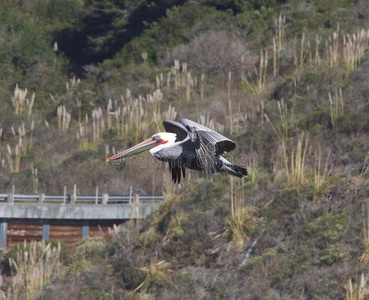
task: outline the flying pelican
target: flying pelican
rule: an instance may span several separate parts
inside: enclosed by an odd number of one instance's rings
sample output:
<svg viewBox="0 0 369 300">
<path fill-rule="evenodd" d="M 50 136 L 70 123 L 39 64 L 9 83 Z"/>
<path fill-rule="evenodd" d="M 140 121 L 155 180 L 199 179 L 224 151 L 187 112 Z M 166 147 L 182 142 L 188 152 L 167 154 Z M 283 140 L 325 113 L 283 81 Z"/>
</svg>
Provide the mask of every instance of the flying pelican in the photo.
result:
<svg viewBox="0 0 369 300">
<path fill-rule="evenodd" d="M 222 135 L 196 122 L 186 119 L 179 119 L 180 123 L 164 119 L 163 124 L 166 132 L 161 132 L 156 134 L 139 144 L 108 158 L 107 161 L 113 161 L 119 159 L 124 158 L 149 150 L 152 156 L 164 162 L 168 162 L 174 184 L 181 181 L 181 177 L 185 178 L 185 168 L 199 170 L 210 176 L 215 173 L 220 172 L 226 172 L 240 178 L 247 175 L 247 169 L 233 164 L 220 155 L 233 150 L 237 147 L 234 142 Z"/>
</svg>

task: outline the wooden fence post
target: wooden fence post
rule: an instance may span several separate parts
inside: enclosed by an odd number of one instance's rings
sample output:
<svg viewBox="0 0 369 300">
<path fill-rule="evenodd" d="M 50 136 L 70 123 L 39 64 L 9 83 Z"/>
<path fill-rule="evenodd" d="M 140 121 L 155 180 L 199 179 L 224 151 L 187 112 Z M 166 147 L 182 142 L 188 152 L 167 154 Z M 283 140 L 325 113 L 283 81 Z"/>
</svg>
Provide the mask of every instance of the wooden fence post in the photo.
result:
<svg viewBox="0 0 369 300">
<path fill-rule="evenodd" d="M 39 195 L 39 199 L 38 202 L 42 204 L 43 203 L 44 203 L 45 198 L 45 194 L 44 193 L 40 193 Z"/>
<path fill-rule="evenodd" d="M 14 194 L 12 193 L 8 193 L 7 202 L 10 203 L 14 203 Z"/>
<path fill-rule="evenodd" d="M 75 204 L 77 199 L 77 195 L 76 190 L 77 189 L 76 184 L 74 184 L 74 188 L 72 197 L 71 198 L 71 204 Z"/>
<path fill-rule="evenodd" d="M 105 193 L 103 193 L 102 196 L 102 204 L 105 205 L 108 203 L 109 199 L 109 195 Z"/>
</svg>

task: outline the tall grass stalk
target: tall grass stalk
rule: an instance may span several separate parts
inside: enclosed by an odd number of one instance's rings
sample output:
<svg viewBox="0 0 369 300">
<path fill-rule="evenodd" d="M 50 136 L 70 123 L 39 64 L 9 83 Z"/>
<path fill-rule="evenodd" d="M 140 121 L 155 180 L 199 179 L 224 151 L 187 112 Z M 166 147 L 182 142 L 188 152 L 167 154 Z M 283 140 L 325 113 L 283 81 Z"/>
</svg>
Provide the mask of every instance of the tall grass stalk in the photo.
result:
<svg viewBox="0 0 369 300">
<path fill-rule="evenodd" d="M 204 86 L 205 76 L 203 73 L 201 76 L 201 80 L 200 95 L 201 101 L 205 100 L 204 99 Z"/>
<path fill-rule="evenodd" d="M 8 143 L 7 148 L 7 157 L 9 168 L 10 173 L 13 173 L 14 172 L 13 159 L 12 151 L 10 146 Z"/>
<path fill-rule="evenodd" d="M 180 84 L 180 75 L 179 73 L 180 69 L 180 65 L 179 60 L 174 60 L 174 64 L 171 68 L 172 75 L 174 76 L 174 88 L 177 90 L 179 88 Z"/>
<path fill-rule="evenodd" d="M 305 177 L 306 155 L 308 147 L 308 137 L 307 135 L 304 141 L 304 134 L 298 139 L 297 143 L 296 148 L 292 149 L 289 159 L 286 154 L 286 150 L 284 153 L 285 166 L 290 183 L 294 185 L 302 185 L 305 181 Z M 290 161 L 288 165 L 288 160 Z"/>
<path fill-rule="evenodd" d="M 66 90 L 68 91 L 72 88 L 73 88 L 78 84 L 80 83 L 80 79 L 78 78 L 77 80 L 75 76 L 73 76 L 68 83 L 67 81 L 66 84 Z"/>
<path fill-rule="evenodd" d="M 315 62 L 319 67 L 321 63 L 320 51 L 320 47 L 321 39 L 317 34 L 315 41 Z"/>
<path fill-rule="evenodd" d="M 255 182 L 258 174 L 257 169 L 258 164 L 257 161 L 256 157 L 254 156 L 252 159 L 250 164 L 248 168 L 249 178 L 249 179 L 251 182 Z"/>
<path fill-rule="evenodd" d="M 245 205 L 244 182 L 244 178 L 240 181 L 235 184 L 233 178 L 231 177 L 230 191 L 231 211 L 231 215 L 226 219 L 224 231 L 222 235 L 230 241 L 237 247 L 243 247 L 248 240 L 250 234 L 261 222 L 260 218 L 255 217 L 253 208 Z"/>
<path fill-rule="evenodd" d="M 263 53 L 262 49 L 261 51 L 260 62 L 259 81 L 259 93 L 261 93 L 265 88 L 267 71 L 268 63 L 268 52 L 267 50 Z"/>
<path fill-rule="evenodd" d="M 324 184 L 326 180 L 326 177 L 328 173 L 328 166 L 330 158 L 330 155 L 331 151 L 329 150 L 324 163 L 321 161 L 323 160 L 322 155 L 321 147 L 319 146 L 315 154 L 315 158 L 314 179 L 314 189 L 315 193 L 318 193 Z"/>
<path fill-rule="evenodd" d="M 228 108 L 229 112 L 229 116 L 230 132 L 232 135 L 233 131 L 233 116 L 232 109 L 231 92 L 231 85 L 232 75 L 230 70 L 228 74 L 227 92 Z"/>
<path fill-rule="evenodd" d="M 343 99 L 342 90 L 341 88 L 335 90 L 335 93 L 333 97 L 330 91 L 328 94 L 330 105 L 330 111 L 331 123 L 333 127 L 334 127 L 338 119 L 343 113 L 344 106 Z"/>
<path fill-rule="evenodd" d="M 366 179 L 366 178 L 368 171 L 369 167 L 368 169 L 369 155 L 369 151 L 367 151 L 365 157 L 364 162 L 361 169 L 360 173 L 360 177 L 362 180 Z"/>
<path fill-rule="evenodd" d="M 60 105 L 57 109 L 57 119 L 58 129 L 64 132 L 68 130 L 71 119 L 71 113 L 67 112 L 66 108 L 64 105 Z"/>
<path fill-rule="evenodd" d="M 24 111 L 28 117 L 32 114 L 32 109 L 34 104 L 35 98 L 35 93 L 32 94 L 31 99 L 26 98 L 28 91 L 27 89 L 21 90 L 17 84 L 14 91 L 14 95 L 11 100 L 14 107 L 14 113 L 17 115 L 21 115 Z"/>
<path fill-rule="evenodd" d="M 30 134 L 29 143 L 29 149 L 33 148 L 32 147 L 32 144 L 33 134 L 35 123 L 33 119 L 31 122 Z"/>
<path fill-rule="evenodd" d="M 187 73 L 186 84 L 186 100 L 189 101 L 191 100 L 191 94 L 194 87 L 195 83 L 194 79 L 192 77 L 190 72 Z"/>
<path fill-rule="evenodd" d="M 301 70 L 304 64 L 305 59 L 304 56 L 304 48 L 305 38 L 305 34 L 303 31 L 300 43 L 300 68 Z"/>
<path fill-rule="evenodd" d="M 291 109 L 288 109 L 288 106 L 286 102 L 285 102 L 283 98 L 281 101 L 277 101 L 278 111 L 280 116 L 282 136 L 285 138 L 288 138 L 289 132 L 293 127 L 294 123 L 294 116 L 295 100 L 295 96 L 292 101 L 292 105 Z"/>
<path fill-rule="evenodd" d="M 364 250 L 361 256 L 360 257 L 360 261 L 367 264 L 369 263 L 369 206 L 368 202 L 363 202 L 362 205 L 362 215 L 363 233 L 364 237 L 363 241 L 364 245 Z"/>
<path fill-rule="evenodd" d="M 271 126 L 278 139 L 283 140 L 287 139 L 289 136 L 290 132 L 294 127 L 294 118 L 295 98 L 296 100 L 295 95 L 292 100 L 292 104 L 290 108 L 288 108 L 288 104 L 282 99 L 281 101 L 277 101 L 277 106 L 279 114 L 280 120 L 280 128 L 279 126 L 275 126 L 268 116 L 266 115 L 268 114 L 263 113 L 266 120 Z"/>
<path fill-rule="evenodd" d="M 260 52 L 259 69 L 259 70 L 255 67 L 253 72 L 248 72 L 248 74 L 249 80 L 246 76 L 244 79 L 248 86 L 255 95 L 260 95 L 265 89 L 267 72 L 268 62 L 268 52 L 267 50 L 263 51 L 261 48 Z M 253 79 L 253 76 L 255 76 L 256 80 Z"/>
<path fill-rule="evenodd" d="M 350 278 L 345 286 L 346 292 L 346 299 L 349 300 L 363 300 L 368 299 L 369 291 L 367 287 L 368 277 L 368 275 L 364 275 L 364 273 L 362 273 L 360 277 L 360 279 L 358 283 L 353 283 L 352 279 Z"/>
<path fill-rule="evenodd" d="M 265 109 L 264 100 L 261 100 L 261 101 L 260 105 L 257 106 L 256 113 L 257 117 L 255 118 L 257 118 L 257 122 L 260 122 L 260 124 L 264 124 L 264 119 L 269 119 L 269 118 L 265 116 Z"/>
<path fill-rule="evenodd" d="M 78 123 L 81 123 L 82 117 L 82 101 L 79 99 L 76 100 L 76 101 L 78 113 Z"/>
<path fill-rule="evenodd" d="M 285 141 L 282 142 L 280 150 L 277 159 L 276 163 L 274 166 L 274 172 L 277 180 L 284 181 L 289 185 L 294 186 L 298 188 L 302 186 L 306 183 L 306 170 L 305 172 L 306 164 L 306 158 L 308 150 L 308 136 L 305 137 L 304 132 L 296 142 L 290 145 L 288 150 Z"/>
<path fill-rule="evenodd" d="M 33 165 L 31 165 L 32 182 L 33 184 L 33 191 L 34 193 L 38 193 L 38 181 L 39 183 L 38 176 L 38 169 L 33 167 Z"/>
<path fill-rule="evenodd" d="M 279 15 L 276 19 L 275 17 L 276 34 L 273 39 L 273 78 L 275 79 L 278 74 L 279 70 L 279 64 L 282 47 L 283 39 L 284 41 L 285 26 L 286 20 L 285 16 Z"/>
<path fill-rule="evenodd" d="M 187 64 L 188 63 L 184 62 L 182 64 L 180 80 L 180 86 L 182 87 L 186 87 L 186 80 L 188 72 L 187 71 Z"/>
<path fill-rule="evenodd" d="M 10 173 L 18 173 L 20 169 L 21 152 L 20 149 L 19 144 L 15 145 L 14 154 L 9 144 L 7 146 L 7 154 L 9 169 Z"/>
</svg>

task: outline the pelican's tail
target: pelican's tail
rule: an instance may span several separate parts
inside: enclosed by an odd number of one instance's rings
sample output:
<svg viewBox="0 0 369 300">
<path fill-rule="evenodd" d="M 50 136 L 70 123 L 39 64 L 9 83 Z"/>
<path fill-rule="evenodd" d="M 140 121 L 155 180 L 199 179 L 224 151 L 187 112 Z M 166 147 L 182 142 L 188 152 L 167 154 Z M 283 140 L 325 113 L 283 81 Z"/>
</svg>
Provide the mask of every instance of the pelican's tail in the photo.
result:
<svg viewBox="0 0 369 300">
<path fill-rule="evenodd" d="M 221 156 L 219 156 L 219 162 L 218 160 L 219 167 L 219 171 L 221 171 L 226 172 L 239 178 L 241 178 L 248 175 L 247 168 L 246 168 L 236 165 L 231 164 L 230 162 L 223 157 Z"/>
<path fill-rule="evenodd" d="M 226 171 L 231 174 L 240 178 L 241 178 L 248 175 L 248 173 L 247 169 L 236 165 L 229 165 L 231 166 L 227 166 L 231 169 Z"/>
</svg>

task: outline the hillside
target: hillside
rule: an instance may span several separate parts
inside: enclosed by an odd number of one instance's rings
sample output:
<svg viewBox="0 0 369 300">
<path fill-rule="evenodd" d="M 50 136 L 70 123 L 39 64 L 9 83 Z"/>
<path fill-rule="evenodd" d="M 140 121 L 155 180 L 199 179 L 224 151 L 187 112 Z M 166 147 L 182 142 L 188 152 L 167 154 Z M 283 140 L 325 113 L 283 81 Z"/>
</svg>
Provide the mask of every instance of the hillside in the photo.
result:
<svg viewBox="0 0 369 300">
<path fill-rule="evenodd" d="M 16 192 L 59 194 L 65 185 L 70 191 L 75 183 L 80 194 L 92 194 L 98 185 L 100 193 L 126 194 L 131 186 L 141 194 L 165 194 L 166 198 L 159 211 L 141 222 L 125 224 L 116 229 L 114 242 L 107 243 L 102 239 L 88 239 L 78 243 L 71 254 L 52 244 L 53 258 L 63 257 L 63 264 L 49 274 L 42 284 L 31 286 L 9 260 L 9 256 L 20 266 L 24 251 L 21 246 L 3 254 L 2 295 L 4 299 L 189 299 L 366 299 L 369 257 L 368 151 L 369 107 L 369 8 L 364 0 L 304 1 L 297 0 L 243 1 L 74 1 L 39 0 L 13 3 L 5 1 L 0 3 L 1 36 L 0 85 L 0 131 L 1 191 L 10 191 L 14 184 Z M 165 164 L 152 162 L 148 154 L 127 160 L 122 167 L 106 164 L 106 157 L 163 130 L 162 119 L 176 120 L 182 117 L 195 120 L 224 134 L 237 142 L 237 149 L 226 158 L 248 167 L 249 176 L 242 180 L 218 173 L 211 179 L 193 171 L 180 186 L 173 185 Z M 49 249 L 33 252 L 42 258 Z M 50 259 L 50 265 L 56 268 L 56 261 Z"/>
</svg>

